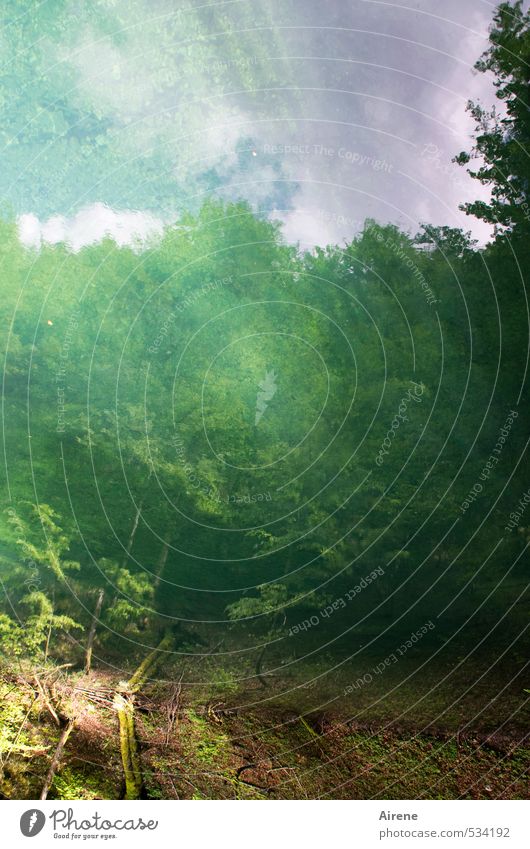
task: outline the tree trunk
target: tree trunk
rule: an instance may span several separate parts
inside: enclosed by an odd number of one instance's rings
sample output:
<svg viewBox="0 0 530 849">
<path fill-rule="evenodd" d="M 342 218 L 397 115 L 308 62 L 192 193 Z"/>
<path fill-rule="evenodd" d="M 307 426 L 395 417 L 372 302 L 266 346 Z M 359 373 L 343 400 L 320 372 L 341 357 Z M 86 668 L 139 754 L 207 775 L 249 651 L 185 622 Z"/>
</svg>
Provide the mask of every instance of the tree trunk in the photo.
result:
<svg viewBox="0 0 530 849">
<path fill-rule="evenodd" d="M 126 553 L 122 563 L 123 569 L 127 565 L 129 556 L 131 552 L 133 545 L 138 526 L 142 511 L 143 503 L 143 498 L 138 505 L 134 519 L 133 524 L 126 548 Z"/>
<path fill-rule="evenodd" d="M 97 600 L 89 633 L 87 642 L 86 651 L 85 672 L 90 673 L 93 645 L 97 627 L 98 620 L 100 615 L 104 597 L 104 589 L 100 589 Z"/>
<path fill-rule="evenodd" d="M 40 800 L 46 800 L 56 772 L 60 764 L 64 748 L 69 737 L 75 725 L 75 718 L 71 718 L 66 721 L 61 734 L 47 775 L 40 795 Z"/>
<path fill-rule="evenodd" d="M 256 675 L 263 687 L 267 688 L 269 685 L 268 683 L 261 674 L 262 664 L 265 653 L 267 648 L 266 642 L 262 647 L 260 652 L 256 661 L 255 669 Z"/>
<path fill-rule="evenodd" d="M 55 590 L 53 590 L 52 603 L 52 612 L 50 616 L 50 621 L 46 638 L 45 649 L 44 664 L 46 664 L 48 658 L 50 642 L 52 633 L 53 615 L 54 610 L 55 606 Z"/>
<path fill-rule="evenodd" d="M 166 564 L 170 545 L 170 539 L 168 539 L 163 545 L 158 562 L 154 585 L 155 590 L 158 589 Z"/>
<path fill-rule="evenodd" d="M 256 676 L 264 688 L 265 687 L 269 687 L 269 683 L 261 674 L 264 655 L 268 647 L 268 643 L 265 643 L 262 647 L 255 664 L 255 670 Z M 280 616 L 282 616 L 282 625 L 285 625 L 287 619 L 285 610 L 280 611 L 275 613 L 272 621 L 272 625 L 268 635 L 272 639 L 274 636 L 274 632 L 279 620 Z"/>
</svg>

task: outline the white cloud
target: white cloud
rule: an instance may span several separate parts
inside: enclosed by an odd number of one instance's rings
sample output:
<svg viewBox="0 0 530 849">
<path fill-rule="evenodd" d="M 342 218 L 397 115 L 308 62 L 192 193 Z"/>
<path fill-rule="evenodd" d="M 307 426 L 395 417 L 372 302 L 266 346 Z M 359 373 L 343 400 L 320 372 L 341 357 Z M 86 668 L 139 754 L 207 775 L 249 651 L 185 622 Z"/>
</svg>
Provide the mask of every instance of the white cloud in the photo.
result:
<svg viewBox="0 0 530 849">
<path fill-rule="evenodd" d="M 50 244 L 65 243 L 72 251 L 78 251 L 86 245 L 95 244 L 107 237 L 111 238 L 120 246 L 144 247 L 148 243 L 162 236 L 164 226 L 162 220 L 147 212 L 131 210 L 114 210 L 102 203 L 95 203 L 82 209 L 75 216 L 68 217 L 56 215 L 42 222 L 32 213 L 20 215 L 18 219 L 19 238 L 25 246 L 39 249 L 43 243 Z"/>
</svg>

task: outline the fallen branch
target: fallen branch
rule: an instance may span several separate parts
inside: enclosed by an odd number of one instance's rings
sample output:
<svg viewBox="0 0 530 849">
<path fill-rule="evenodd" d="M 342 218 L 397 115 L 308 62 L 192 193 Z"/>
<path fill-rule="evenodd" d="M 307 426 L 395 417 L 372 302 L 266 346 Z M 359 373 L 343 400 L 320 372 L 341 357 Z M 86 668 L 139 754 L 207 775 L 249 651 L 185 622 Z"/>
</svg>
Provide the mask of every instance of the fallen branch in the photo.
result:
<svg viewBox="0 0 530 849">
<path fill-rule="evenodd" d="M 40 800 L 46 800 L 57 770 L 60 764 L 64 748 L 69 737 L 75 725 L 75 718 L 71 718 L 66 721 L 61 734 L 44 783 L 40 796 Z"/>
<path fill-rule="evenodd" d="M 47 696 L 46 691 L 44 686 L 39 679 L 38 675 L 35 675 L 34 678 L 41 697 L 49 711 L 54 721 L 58 727 L 61 727 L 61 722 L 58 715 L 53 706 L 49 697 Z"/>
</svg>

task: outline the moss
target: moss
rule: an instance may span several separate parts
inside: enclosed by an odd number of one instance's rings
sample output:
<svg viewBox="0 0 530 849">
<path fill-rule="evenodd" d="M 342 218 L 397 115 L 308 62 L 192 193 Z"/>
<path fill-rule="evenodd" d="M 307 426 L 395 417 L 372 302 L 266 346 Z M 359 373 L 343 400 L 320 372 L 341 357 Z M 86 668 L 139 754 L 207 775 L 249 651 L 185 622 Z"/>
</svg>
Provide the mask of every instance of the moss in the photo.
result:
<svg viewBox="0 0 530 849">
<path fill-rule="evenodd" d="M 67 801 L 80 800 L 107 799 L 113 797 L 114 789 L 107 779 L 98 774 L 88 772 L 84 769 L 77 770 L 70 766 L 65 766 L 54 778 L 50 798 Z"/>
<path fill-rule="evenodd" d="M 158 782 L 157 775 L 153 770 L 144 770 L 143 782 L 146 793 L 148 799 L 153 800 L 160 800 L 166 798 L 162 788 Z"/>
<path fill-rule="evenodd" d="M 19 798 L 36 797 L 39 778 L 35 774 L 35 757 L 48 751 L 50 742 L 47 738 L 47 729 L 39 724 L 39 715 L 30 696 L 26 690 L 14 686 L 12 682 L 7 680 L 0 680 L 0 793 L 7 798 Z"/>
<path fill-rule="evenodd" d="M 31 709 L 31 701 L 21 689 L 5 682 L 0 682 L 0 754 L 3 755 L 9 752 L 23 752 L 26 748 L 31 748 L 33 741 L 28 720 Z"/>
<path fill-rule="evenodd" d="M 49 798 L 64 800 L 118 798 L 121 789 L 122 773 L 120 758 L 124 753 L 129 777 L 128 796 L 138 798 L 142 784 L 149 799 L 220 799 L 375 798 L 385 799 L 436 798 L 527 798 L 526 774 L 530 765 L 530 752 L 520 747 L 498 751 L 479 742 L 439 738 L 402 730 L 371 731 L 342 723 L 339 718 L 328 717 L 325 733 L 316 734 L 309 716 L 300 722 L 299 712 L 258 708 L 253 713 L 235 712 L 216 716 L 184 702 L 169 742 L 165 744 L 167 718 L 162 700 L 153 703 L 151 713 L 140 716 L 149 731 L 149 746 L 142 754 L 141 764 L 134 734 L 133 715 L 126 704 L 132 697 L 127 691 L 117 694 L 123 700 L 121 730 L 125 753 L 120 750 L 116 713 L 78 700 L 78 706 L 90 719 L 83 732 L 74 737 L 63 767 L 57 772 Z M 11 743 L 20 729 L 19 741 L 23 746 L 40 747 L 32 758 L 22 751 L 9 755 L 0 787 L 6 798 L 38 799 L 58 733 L 46 711 L 31 711 L 30 691 L 15 688 L 7 679 L 0 680 L 0 717 L 4 717 L 3 735 Z M 114 772 L 91 764 L 92 760 L 104 765 L 114 764 Z M 98 722 L 104 723 L 106 734 L 101 734 Z M 237 775 L 243 764 L 250 768 Z M 28 722 L 20 726 L 29 709 Z"/>
<path fill-rule="evenodd" d="M 204 718 L 199 716 L 193 709 L 187 710 L 187 717 L 189 721 L 188 730 L 191 724 L 191 734 L 184 732 L 187 739 L 187 744 L 185 747 L 191 756 L 204 763 L 222 762 L 224 756 L 227 752 L 229 742 L 227 736 L 223 733 L 218 731 L 216 726 L 214 726 Z"/>
</svg>

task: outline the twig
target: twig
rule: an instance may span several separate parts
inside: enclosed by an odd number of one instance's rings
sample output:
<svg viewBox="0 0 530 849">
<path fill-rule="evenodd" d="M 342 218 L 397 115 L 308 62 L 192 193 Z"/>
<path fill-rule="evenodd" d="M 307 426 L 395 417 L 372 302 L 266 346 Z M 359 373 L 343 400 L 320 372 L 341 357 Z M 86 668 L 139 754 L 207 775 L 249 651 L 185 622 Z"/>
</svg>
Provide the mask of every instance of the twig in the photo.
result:
<svg viewBox="0 0 530 849">
<path fill-rule="evenodd" d="M 165 746 L 169 745 L 169 740 L 174 728 L 178 715 L 180 707 L 180 701 L 182 690 L 182 684 L 183 672 L 182 672 L 178 682 L 176 684 L 170 700 L 166 705 L 167 727 L 165 738 Z"/>
<path fill-rule="evenodd" d="M 37 675 L 35 675 L 34 679 L 38 688 L 41 697 L 58 727 L 61 727 L 61 723 L 59 717 L 46 693 L 45 689 Z"/>
</svg>

